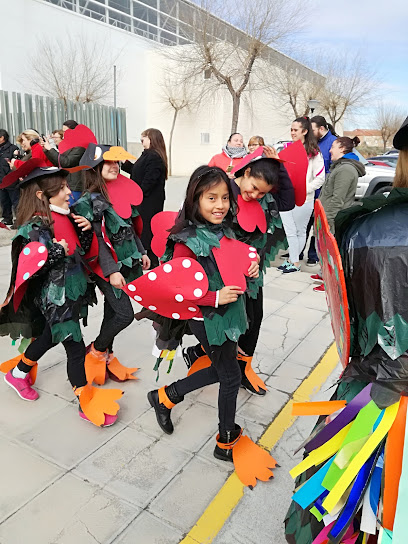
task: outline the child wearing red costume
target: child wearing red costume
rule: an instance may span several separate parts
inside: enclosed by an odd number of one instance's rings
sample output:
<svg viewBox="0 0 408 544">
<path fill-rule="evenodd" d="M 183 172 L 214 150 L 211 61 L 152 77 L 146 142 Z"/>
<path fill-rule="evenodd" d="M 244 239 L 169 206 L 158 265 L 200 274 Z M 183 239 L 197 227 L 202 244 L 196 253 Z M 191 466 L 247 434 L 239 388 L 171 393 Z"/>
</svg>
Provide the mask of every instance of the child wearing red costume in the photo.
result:
<svg viewBox="0 0 408 544">
<path fill-rule="evenodd" d="M 70 190 L 66 183 L 66 173 L 57 168 L 39 167 L 39 159 L 30 159 L 19 170 L 21 194 L 17 220 L 18 231 L 12 245 L 12 276 L 8 295 L 0 313 L 0 335 L 8 334 L 14 339 L 21 337 L 33 340 L 22 354 L 2 364 L 0 370 L 6 373 L 5 381 L 23 400 L 34 401 L 40 396 L 32 386 L 35 382 L 38 360 L 51 348 L 61 342 L 66 350 L 68 377 L 80 403 L 79 416 L 99 426 L 110 426 L 116 421 L 119 405 L 113 401 L 123 395 L 119 390 L 102 391 L 87 385 L 84 366 L 85 356 L 85 346 L 81 335 L 80 319 L 86 319 L 88 305 L 95 301 L 93 289 L 82 262 L 82 256 L 92 240 L 91 225 L 84 217 L 70 216 L 69 201 Z M 9 183 L 6 175 L 2 185 Z"/>
</svg>

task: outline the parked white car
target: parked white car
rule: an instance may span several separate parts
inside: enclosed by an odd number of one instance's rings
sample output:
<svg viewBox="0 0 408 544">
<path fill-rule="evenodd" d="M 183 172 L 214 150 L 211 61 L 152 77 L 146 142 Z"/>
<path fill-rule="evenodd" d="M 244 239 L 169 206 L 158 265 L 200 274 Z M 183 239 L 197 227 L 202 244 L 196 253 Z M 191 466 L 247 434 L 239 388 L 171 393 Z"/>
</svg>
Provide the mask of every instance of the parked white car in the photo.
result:
<svg viewBox="0 0 408 544">
<path fill-rule="evenodd" d="M 387 193 L 391 190 L 395 172 L 395 168 L 371 164 L 355 149 L 352 151 L 358 156 L 360 161 L 364 164 L 366 171 L 366 175 L 358 178 L 358 182 L 356 192 L 356 199 L 359 199 L 365 196 L 369 196 L 374 194 Z"/>
</svg>

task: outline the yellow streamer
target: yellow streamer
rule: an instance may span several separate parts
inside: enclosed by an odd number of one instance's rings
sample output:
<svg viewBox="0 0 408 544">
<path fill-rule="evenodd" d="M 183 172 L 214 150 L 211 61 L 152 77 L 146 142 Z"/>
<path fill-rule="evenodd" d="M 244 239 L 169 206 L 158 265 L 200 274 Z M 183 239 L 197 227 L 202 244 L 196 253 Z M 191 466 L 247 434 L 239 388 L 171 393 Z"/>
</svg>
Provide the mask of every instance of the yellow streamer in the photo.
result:
<svg viewBox="0 0 408 544">
<path fill-rule="evenodd" d="M 309 468 L 320 464 L 334 455 L 339 449 L 350 429 L 352 423 L 350 423 L 337 433 L 337 434 L 324 444 L 311 452 L 308 456 L 290 471 L 290 475 L 295 478 Z"/>
<path fill-rule="evenodd" d="M 324 501 L 322 506 L 330 513 L 331 513 L 339 500 L 358 473 L 361 468 L 388 432 L 392 425 L 397 415 L 399 404 L 398 402 L 385 409 L 384 415 L 380 423 L 377 428 L 367 441 L 359 453 L 354 458 L 343 474 Z"/>
</svg>

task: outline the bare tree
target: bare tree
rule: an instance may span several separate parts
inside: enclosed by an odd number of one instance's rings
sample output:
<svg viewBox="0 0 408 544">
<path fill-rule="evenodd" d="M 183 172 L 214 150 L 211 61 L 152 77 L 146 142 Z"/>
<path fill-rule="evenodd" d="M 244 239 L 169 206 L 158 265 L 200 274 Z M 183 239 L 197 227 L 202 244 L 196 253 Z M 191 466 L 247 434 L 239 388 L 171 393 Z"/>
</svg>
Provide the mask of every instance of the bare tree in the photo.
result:
<svg viewBox="0 0 408 544">
<path fill-rule="evenodd" d="M 191 112 L 199 106 L 203 94 L 200 88 L 194 80 L 183 78 L 179 81 L 180 77 L 168 70 L 164 70 L 165 74 L 162 80 L 158 83 L 161 88 L 161 96 L 164 104 L 172 109 L 173 114 L 169 138 L 168 159 L 169 157 L 169 176 L 172 172 L 172 163 L 173 137 L 177 119 L 181 111 L 185 110 Z"/>
<path fill-rule="evenodd" d="M 106 42 L 90 40 L 83 35 L 68 35 L 66 39 L 57 41 L 46 38 L 39 40 L 38 46 L 30 58 L 31 71 L 27 75 L 42 94 L 57 97 L 65 102 L 65 107 L 68 100 L 83 102 L 97 102 L 110 96 L 113 90 L 113 83 L 112 70 L 118 55 L 114 55 Z"/>
<path fill-rule="evenodd" d="M 387 145 L 388 143 L 398 130 L 406 116 L 397 106 L 393 105 L 385 104 L 382 101 L 376 108 L 374 119 L 375 127 L 380 130 L 383 143 L 383 150 L 386 151 Z"/>
<path fill-rule="evenodd" d="M 215 92 L 220 89 L 226 89 L 231 97 L 232 103 L 231 133 L 237 130 L 242 94 L 247 91 L 250 80 L 253 89 L 263 87 L 265 83 L 256 70 L 258 63 L 270 56 L 269 46 L 281 46 L 302 27 L 306 13 L 301 0 L 265 0 L 261 3 L 251 2 L 236 2 L 232 0 L 217 3 L 213 0 L 205 0 L 200 10 L 195 10 L 194 19 L 191 23 L 195 33 L 190 37 L 192 45 L 166 49 L 166 54 L 171 56 L 179 65 L 184 64 L 184 75 L 187 79 L 205 73 L 212 78 L 207 87 Z M 231 24 L 224 23 L 228 20 Z"/>
<path fill-rule="evenodd" d="M 269 69 L 268 85 L 267 92 L 280 107 L 288 106 L 292 109 L 295 118 L 309 114 L 308 100 L 313 99 L 319 99 L 321 90 L 325 83 L 325 77 L 299 64 L 288 58 L 285 62 L 278 66 Z"/>
<path fill-rule="evenodd" d="M 326 55 L 322 64 L 322 72 L 326 77 L 326 81 L 324 86 L 321 90 L 319 97 L 321 110 L 329 119 L 335 129 L 337 123 L 343 119 L 346 113 L 352 113 L 367 106 L 370 100 L 374 98 L 378 84 L 375 70 L 366 63 L 359 52 L 352 55 L 345 53 Z"/>
</svg>

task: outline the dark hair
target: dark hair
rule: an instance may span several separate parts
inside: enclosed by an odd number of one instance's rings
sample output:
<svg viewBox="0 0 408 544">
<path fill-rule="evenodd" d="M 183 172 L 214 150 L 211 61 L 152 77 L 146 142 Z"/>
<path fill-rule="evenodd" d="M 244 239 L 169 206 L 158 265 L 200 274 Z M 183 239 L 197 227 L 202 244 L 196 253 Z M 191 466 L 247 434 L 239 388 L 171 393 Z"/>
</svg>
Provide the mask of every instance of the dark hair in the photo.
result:
<svg viewBox="0 0 408 544">
<path fill-rule="evenodd" d="M 155 151 L 159 155 L 163 161 L 165 166 L 165 180 L 168 176 L 168 164 L 165 141 L 162 134 L 160 130 L 152 128 L 149 128 L 142 132 L 142 136 L 147 136 L 150 140 L 150 149 Z"/>
<path fill-rule="evenodd" d="M 65 126 L 69 128 L 70 129 L 75 129 L 78 125 L 78 123 L 74 120 L 66 120 L 63 124 L 63 126 Z"/>
<path fill-rule="evenodd" d="M 0 137 L 4 137 L 5 141 L 5 142 L 9 141 L 9 136 L 8 132 L 4 129 L 0 129 Z"/>
<path fill-rule="evenodd" d="M 227 143 L 228 146 L 228 142 L 230 142 L 232 137 L 235 135 L 237 135 L 237 134 L 242 136 L 242 134 L 237 132 L 233 133 L 229 136 Z"/>
<path fill-rule="evenodd" d="M 19 226 L 31 220 L 33 216 L 37 214 L 46 220 L 51 227 L 52 221 L 49 205 L 50 205 L 49 199 L 59 193 L 63 181 L 66 181 L 66 175 L 56 173 L 53 175 L 49 175 L 37 178 L 21 188 L 16 221 Z M 37 191 L 43 191 L 43 199 L 39 199 L 36 194 Z"/>
<path fill-rule="evenodd" d="M 358 146 L 359 142 L 360 144 L 360 139 L 356 136 L 352 139 L 348 137 L 338 137 L 336 141 L 339 143 L 339 147 L 343 149 L 345 154 L 352 152 L 353 148 Z"/>
<path fill-rule="evenodd" d="M 103 179 L 102 174 L 102 169 L 104 164 L 104 160 L 93 168 L 84 171 L 83 180 L 84 194 L 85 192 L 92 193 L 98 193 L 102 194 L 107 201 L 110 202 L 105 180 Z"/>
<path fill-rule="evenodd" d="M 272 159 L 262 158 L 263 159 L 256 160 L 248 164 L 244 169 L 246 171 L 248 168 L 250 171 L 250 176 L 263 181 L 269 185 L 273 187 L 278 186 L 279 178 L 280 166 L 279 162 Z"/>
<path fill-rule="evenodd" d="M 297 122 L 301 124 L 303 130 L 307 131 L 304 137 L 305 139 L 304 145 L 306 152 L 309 157 L 315 157 L 319 152 L 319 148 L 315 137 L 313 132 L 310 119 L 307 117 L 299 117 L 292 122 Z"/>
<path fill-rule="evenodd" d="M 51 135 L 58 133 L 62 140 L 64 137 L 64 133 L 61 129 L 57 129 L 52 131 Z"/>
<path fill-rule="evenodd" d="M 206 164 L 197 168 L 191 176 L 187 187 L 185 200 L 181 211 L 176 221 L 170 232 L 174 234 L 179 232 L 185 228 L 190 222 L 196 225 L 207 223 L 201 215 L 199 210 L 200 198 L 203 193 L 210 188 L 224 181 L 227 185 L 229 194 L 230 208 L 224 220 L 230 227 L 232 224 L 233 216 L 236 206 L 236 201 L 231 186 L 229 178 L 223 170 L 217 167 L 210 167 Z"/>
</svg>

